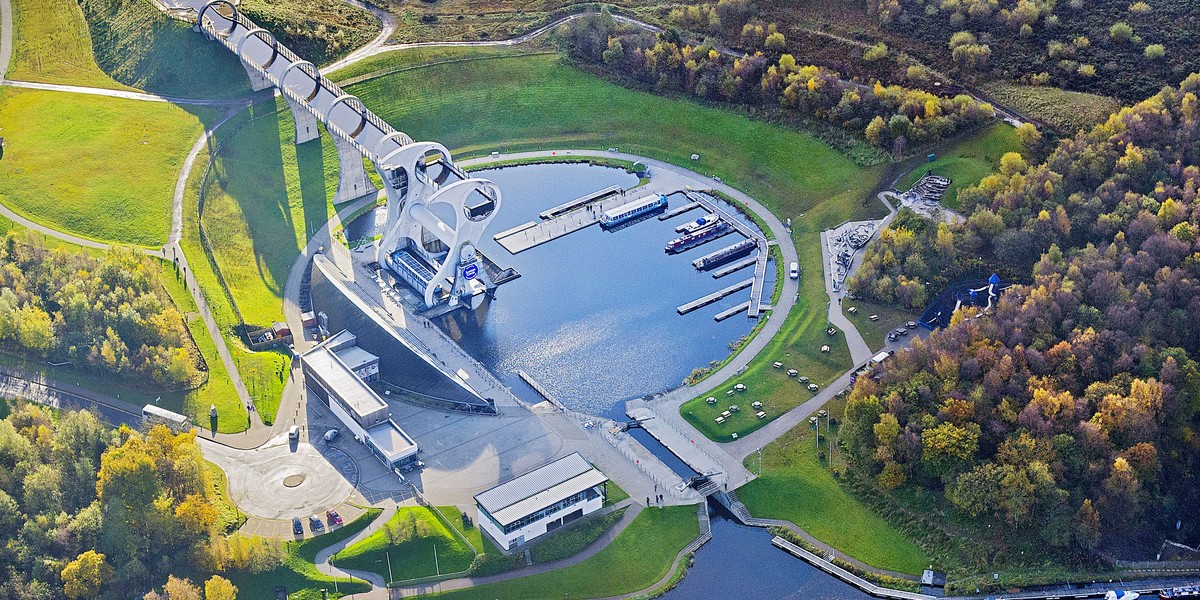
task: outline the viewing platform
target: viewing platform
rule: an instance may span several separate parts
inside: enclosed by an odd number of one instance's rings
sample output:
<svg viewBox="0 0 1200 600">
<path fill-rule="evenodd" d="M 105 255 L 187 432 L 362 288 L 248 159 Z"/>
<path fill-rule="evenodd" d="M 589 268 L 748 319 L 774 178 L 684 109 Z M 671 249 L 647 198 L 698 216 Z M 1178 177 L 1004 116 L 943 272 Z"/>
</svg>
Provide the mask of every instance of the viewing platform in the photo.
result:
<svg viewBox="0 0 1200 600">
<path fill-rule="evenodd" d="M 682 315 L 693 311 L 708 305 L 737 292 L 753 285 L 753 279 L 747 279 L 720 290 L 714 292 L 696 300 L 680 306 L 677 308 L 677 312 Z"/>
<path fill-rule="evenodd" d="M 608 197 L 591 204 L 585 204 L 563 213 L 549 220 L 538 223 L 531 222 L 495 235 L 493 239 L 512 254 L 516 254 L 595 224 L 596 224 L 605 211 L 619 206 L 629 200 L 623 193 L 609 193 Z"/>
<path fill-rule="evenodd" d="M 542 212 L 538 215 L 545 220 L 549 220 L 587 204 L 604 199 L 615 194 L 622 194 L 623 190 L 620 186 L 614 185 L 607 188 L 585 195 Z"/>
</svg>

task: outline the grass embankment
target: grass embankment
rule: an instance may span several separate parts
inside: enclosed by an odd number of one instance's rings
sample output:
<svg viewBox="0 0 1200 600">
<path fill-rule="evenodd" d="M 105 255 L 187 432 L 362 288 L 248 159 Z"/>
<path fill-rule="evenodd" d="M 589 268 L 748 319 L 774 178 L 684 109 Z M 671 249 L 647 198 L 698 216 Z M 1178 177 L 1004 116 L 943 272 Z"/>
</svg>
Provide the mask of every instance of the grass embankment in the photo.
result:
<svg viewBox="0 0 1200 600">
<path fill-rule="evenodd" d="M 695 506 L 679 506 L 643 510 L 615 540 L 597 554 L 573 566 L 547 573 L 509 580 L 436 595 L 437 598 L 491 600 L 495 598 L 550 598 L 568 595 L 572 598 L 595 598 L 631 593 L 649 587 L 667 574 L 676 556 L 699 532 Z"/>
<path fill-rule="evenodd" d="M 381 513 L 382 509 L 372 508 L 356 520 L 324 535 L 299 541 L 286 542 L 284 564 L 271 571 L 263 573 L 230 572 L 223 575 L 238 587 L 240 598 L 273 598 L 277 586 L 287 587 L 289 599 L 302 600 L 320 600 L 322 596 L 321 589 L 327 587 L 329 598 L 335 598 L 333 587 L 334 579 L 320 572 L 315 565 L 316 555 L 320 550 L 353 536 L 366 527 Z M 340 577 L 337 584 L 340 595 L 368 592 L 370 585 L 360 580 Z"/>
<path fill-rule="evenodd" d="M 817 450 L 812 429 L 805 422 L 766 446 L 762 452 L 762 475 L 738 489 L 738 496 L 756 517 L 791 521 L 840 552 L 878 568 L 917 575 L 931 563 L 923 550 L 878 516 L 843 487 L 831 473 L 828 454 L 830 447 L 825 422 L 821 421 L 821 449 Z M 838 421 L 844 410 L 844 399 L 836 398 L 824 407 Z M 746 468 L 758 472 L 758 455 L 754 453 L 745 460 Z M 834 468 L 845 470 L 834 442 Z"/>
<path fill-rule="evenodd" d="M 906 327 L 907 322 L 916 320 L 920 313 L 916 311 L 910 311 L 887 305 L 879 304 L 863 300 L 853 300 L 843 299 L 841 306 L 844 316 L 854 324 L 862 337 L 872 350 L 878 350 L 884 346 L 887 334 L 892 330 L 901 327 Z M 868 320 L 870 315 L 879 315 L 879 319 L 875 321 Z M 846 311 L 851 307 L 857 307 L 857 312 L 852 314 Z"/>
<path fill-rule="evenodd" d="M 188 179 L 184 197 L 184 228 L 181 244 L 212 314 L 234 358 L 244 382 L 254 400 L 256 411 L 267 425 L 274 422 L 286 376 L 289 357 L 282 351 L 252 352 L 245 348 L 236 330 L 238 323 L 230 301 L 222 289 L 199 241 L 198 220 L 194 217 L 198 212 L 199 190 L 209 163 L 209 154 L 201 153 L 193 167 L 193 176 Z M 249 118 L 248 112 L 223 127 L 233 127 Z M 251 109 L 274 111 L 274 106 Z"/>
<path fill-rule="evenodd" d="M 742 378 L 754 382 L 743 401 L 762 400 L 773 417 L 801 400 L 808 393 L 769 374 L 771 361 L 783 360 L 823 384 L 851 366 L 843 338 L 827 339 L 823 333 L 825 305 L 818 232 L 873 207 L 863 202 L 879 178 L 879 169 L 863 169 L 812 136 L 685 100 L 664 98 L 615 86 L 565 65 L 555 55 L 504 56 L 508 51 L 471 49 L 464 56 L 497 55 L 495 59 L 444 64 L 386 76 L 348 87 L 381 115 L 417 138 L 433 137 L 463 155 L 543 149 L 620 147 L 624 151 L 683 165 L 707 175 L 715 175 L 762 201 L 782 219 L 791 217 L 804 276 L 799 301 L 779 337 Z M 388 54 L 390 64 L 404 64 L 409 52 Z M 454 51 L 439 52 L 438 61 L 452 60 Z M 828 355 L 816 351 L 826 342 L 834 348 Z M 752 417 L 751 429 L 764 423 Z M 692 153 L 700 153 L 700 160 L 690 161 Z"/>
<path fill-rule="evenodd" d="M 218 410 L 218 431 L 222 433 L 234 433 L 243 431 L 248 427 L 246 410 L 242 405 L 228 373 L 217 351 L 215 343 L 210 335 L 191 294 L 185 288 L 182 278 L 176 276 L 174 264 L 164 262 L 160 281 L 186 320 L 188 328 L 208 367 L 208 380 L 198 388 L 185 393 L 163 394 L 160 405 L 190 416 L 199 428 L 209 428 L 209 407 L 215 405 Z"/>
<path fill-rule="evenodd" d="M 168 18 L 146 0 L 13 0 L 16 31 L 13 62 L 7 78 L 18 80 L 118 89 L 140 89 L 159 94 L 193 97 L 235 97 L 249 93 L 248 80 L 233 54 L 193 32 L 188 24 Z"/>
<path fill-rule="evenodd" d="M 1011 82 L 992 82 L 980 87 L 997 101 L 1029 116 L 1048 123 L 1063 135 L 1071 135 L 1080 129 L 1101 123 L 1121 108 L 1121 102 L 1110 97 L 1049 87 L 1024 85 Z"/>
<path fill-rule="evenodd" d="M 957 193 L 959 189 L 975 185 L 984 177 L 995 171 L 1003 155 L 1008 152 L 1021 152 L 1022 146 L 1017 135 L 1016 129 L 1006 124 L 997 123 L 959 140 L 950 146 L 935 151 L 938 156 L 934 162 L 920 164 L 900 179 L 895 188 L 905 192 L 928 171 L 953 180 L 943 196 L 942 205 L 955 210 L 960 209 Z"/>
<path fill-rule="evenodd" d="M 0 91 L 0 127 L 6 144 L 0 166 L 0 200 L 13 211 L 53 229 L 96 240 L 154 247 L 165 243 L 170 225 L 172 200 L 176 178 L 190 148 L 202 130 L 202 122 L 216 114 L 210 109 L 195 109 L 194 115 L 174 105 L 58 92 L 6 88 Z"/>
<path fill-rule="evenodd" d="M 205 202 L 201 219 L 221 272 L 246 323 L 252 327 L 267 327 L 283 318 L 282 301 L 283 288 L 291 266 L 304 244 L 335 212 L 331 201 L 337 187 L 338 161 L 331 139 L 323 133 L 320 139 L 296 145 L 293 119 L 284 102 L 280 99 L 276 105 L 256 106 L 253 120 L 224 126 L 216 134 L 219 151 L 205 193 Z"/>
<path fill-rule="evenodd" d="M 461 513 L 457 508 L 449 506 L 439 508 L 451 524 L 444 523 L 430 508 L 422 506 L 400 507 L 384 527 L 336 554 L 334 558 L 335 564 L 345 568 L 375 572 L 386 580 L 389 576 L 389 560 L 391 581 L 400 581 L 449 573 L 465 572 L 471 565 L 476 553 L 482 551 L 483 544 L 480 530 L 474 526 L 463 532 L 470 544 L 465 543 L 451 528 L 461 522 Z"/>
</svg>

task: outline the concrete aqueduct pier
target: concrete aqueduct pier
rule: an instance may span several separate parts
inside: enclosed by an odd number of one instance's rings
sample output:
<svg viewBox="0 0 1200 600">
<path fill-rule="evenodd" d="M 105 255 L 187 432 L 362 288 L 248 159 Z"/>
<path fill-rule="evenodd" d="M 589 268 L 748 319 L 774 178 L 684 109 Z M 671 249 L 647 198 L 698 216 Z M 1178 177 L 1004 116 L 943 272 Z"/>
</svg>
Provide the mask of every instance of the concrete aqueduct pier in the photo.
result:
<svg viewBox="0 0 1200 600">
<path fill-rule="evenodd" d="M 501 191 L 487 179 L 472 178 L 454 164 L 450 152 L 439 142 L 417 142 L 370 111 L 361 101 L 324 77 L 312 63 L 302 59 L 262 28 L 241 14 L 231 0 L 187 1 L 196 12 L 195 28 L 234 53 L 245 67 L 255 91 L 274 86 L 289 105 L 294 120 L 297 145 L 319 138 L 318 122 L 324 125 L 334 142 L 339 158 L 339 178 L 335 204 L 377 193 L 366 174 L 361 158 L 369 158 L 384 183 L 387 205 L 383 236 L 377 247 L 377 263 L 418 291 L 425 308 L 476 306 L 500 284 L 518 276 L 513 270 L 500 268 L 476 249 L 481 236 L 501 205 Z"/>
</svg>

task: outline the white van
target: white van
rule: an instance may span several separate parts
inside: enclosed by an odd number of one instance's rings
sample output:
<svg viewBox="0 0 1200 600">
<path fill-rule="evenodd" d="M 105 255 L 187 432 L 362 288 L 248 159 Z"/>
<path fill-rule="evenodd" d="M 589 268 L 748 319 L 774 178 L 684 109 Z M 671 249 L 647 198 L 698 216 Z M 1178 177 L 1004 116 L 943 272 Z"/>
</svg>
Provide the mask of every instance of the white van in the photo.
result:
<svg viewBox="0 0 1200 600">
<path fill-rule="evenodd" d="M 799 274 L 798 263 L 793 261 L 790 265 L 790 279 L 798 279 Z"/>
</svg>

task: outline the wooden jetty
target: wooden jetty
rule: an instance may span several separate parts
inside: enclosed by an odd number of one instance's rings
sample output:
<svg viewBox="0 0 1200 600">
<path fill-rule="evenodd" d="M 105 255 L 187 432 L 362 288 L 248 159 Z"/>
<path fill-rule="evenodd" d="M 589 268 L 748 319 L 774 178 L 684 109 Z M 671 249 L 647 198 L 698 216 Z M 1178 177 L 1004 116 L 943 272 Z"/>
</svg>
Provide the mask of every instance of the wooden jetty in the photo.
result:
<svg viewBox="0 0 1200 600">
<path fill-rule="evenodd" d="M 664 213 L 658 217 L 661 222 L 683 214 L 700 207 L 700 203 L 694 202 L 691 202 L 670 210 Z"/>
<path fill-rule="evenodd" d="M 706 267 L 705 263 L 712 260 L 717 259 L 726 253 L 730 253 L 724 257 L 726 260 L 731 257 L 740 254 L 746 254 L 753 248 L 748 245 L 752 240 L 743 240 L 736 243 L 696 259 L 692 261 L 693 266 L 698 269 L 705 270 L 711 267 Z"/>
<path fill-rule="evenodd" d="M 747 315 L 751 318 L 757 318 L 760 313 L 760 304 L 762 300 L 763 288 L 765 284 L 765 279 L 768 256 L 767 245 L 766 240 L 762 238 L 757 238 L 758 252 L 756 258 L 752 289 L 751 290 L 751 300 Z"/>
<path fill-rule="evenodd" d="M 752 301 L 747 301 L 718 313 L 714 318 L 719 322 L 724 320 L 744 311 L 747 311 Z"/>
<path fill-rule="evenodd" d="M 585 195 L 542 212 L 538 215 L 545 220 L 550 220 L 562 214 L 614 194 L 620 194 L 624 192 L 620 186 L 614 185 L 607 188 Z"/>
<path fill-rule="evenodd" d="M 715 279 L 718 279 L 727 275 L 745 268 L 756 263 L 758 257 L 747 257 L 740 261 L 731 264 L 714 271 L 711 276 Z"/>
<path fill-rule="evenodd" d="M 696 300 L 680 306 L 677 308 L 677 312 L 682 315 L 688 313 L 717 301 L 745 288 L 751 287 L 753 283 L 753 279 L 747 279 L 720 290 L 714 292 Z"/>
</svg>

